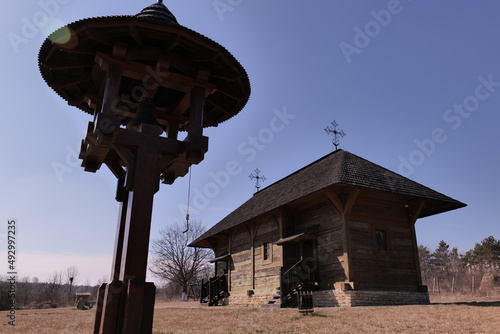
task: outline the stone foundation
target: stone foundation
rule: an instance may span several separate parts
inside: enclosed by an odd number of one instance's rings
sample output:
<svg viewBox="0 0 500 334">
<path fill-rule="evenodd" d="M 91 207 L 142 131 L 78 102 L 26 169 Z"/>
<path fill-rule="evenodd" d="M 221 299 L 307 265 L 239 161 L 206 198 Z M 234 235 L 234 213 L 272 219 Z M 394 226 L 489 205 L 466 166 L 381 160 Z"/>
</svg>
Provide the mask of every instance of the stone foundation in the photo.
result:
<svg viewBox="0 0 500 334">
<path fill-rule="evenodd" d="M 393 291 L 380 291 L 358 290 L 337 290 L 331 290 L 317 291 L 313 292 L 314 307 L 341 307 L 364 306 L 404 305 L 424 305 L 430 303 L 428 292 L 415 292 Z"/>
<path fill-rule="evenodd" d="M 313 291 L 313 297 L 314 307 L 320 308 L 323 307 L 342 307 L 365 306 L 379 306 L 402 305 L 423 305 L 430 304 L 428 292 L 383 291 L 357 290 L 344 290 L 336 289 L 334 290 Z M 270 299 L 272 299 L 274 294 L 268 293 L 266 294 L 259 294 L 243 295 L 245 294 L 232 295 L 221 302 L 222 305 L 244 306 L 251 307 L 258 307 L 261 305 L 267 304 Z"/>
<path fill-rule="evenodd" d="M 263 304 L 267 304 L 268 300 L 272 299 L 274 294 L 269 293 L 267 294 L 253 294 L 249 296 L 247 295 L 231 295 L 227 300 L 227 305 L 242 306 L 254 307 L 258 307 Z"/>
</svg>

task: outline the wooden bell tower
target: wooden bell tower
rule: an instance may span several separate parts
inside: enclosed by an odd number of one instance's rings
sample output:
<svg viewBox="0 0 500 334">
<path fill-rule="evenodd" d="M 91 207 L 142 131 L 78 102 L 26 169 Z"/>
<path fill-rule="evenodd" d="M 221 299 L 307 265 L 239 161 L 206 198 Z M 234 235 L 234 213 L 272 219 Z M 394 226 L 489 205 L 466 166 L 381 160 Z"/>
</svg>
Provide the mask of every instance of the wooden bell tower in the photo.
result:
<svg viewBox="0 0 500 334">
<path fill-rule="evenodd" d="M 118 179 L 116 199 L 120 204 L 120 209 L 112 268 L 111 282 L 100 287 L 94 333 L 151 333 L 155 293 L 155 284 L 146 282 L 146 277 L 153 198 L 161 183 L 172 184 L 176 178 L 184 176 L 191 165 L 200 163 L 208 149 L 208 138 L 203 135 L 203 128 L 217 125 L 236 115 L 247 103 L 250 93 L 250 84 L 245 70 L 227 50 L 212 40 L 179 24 L 174 16 L 159 0 L 136 15 L 88 18 L 72 23 L 56 31 L 45 40 L 39 52 L 39 69 L 46 83 L 69 104 L 93 116 L 87 127 L 87 133 L 82 142 L 80 156 L 85 171 L 96 172 L 104 163 Z M 183 139 L 178 139 L 182 132 L 186 133 Z"/>
</svg>

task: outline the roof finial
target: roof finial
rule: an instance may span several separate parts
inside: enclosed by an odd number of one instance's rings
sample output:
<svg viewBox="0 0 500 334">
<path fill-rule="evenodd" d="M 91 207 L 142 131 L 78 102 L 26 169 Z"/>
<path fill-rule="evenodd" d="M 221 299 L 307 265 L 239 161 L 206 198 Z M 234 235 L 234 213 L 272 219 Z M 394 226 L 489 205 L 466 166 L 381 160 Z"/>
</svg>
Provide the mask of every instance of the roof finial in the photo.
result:
<svg viewBox="0 0 500 334">
<path fill-rule="evenodd" d="M 163 4 L 163 0 L 158 0 L 158 3 Z"/>
<path fill-rule="evenodd" d="M 333 134 L 333 138 L 332 142 L 335 147 L 335 150 L 337 150 L 339 145 L 340 145 L 339 136 L 342 138 L 346 135 L 343 130 L 337 131 L 338 124 L 335 120 L 330 124 L 332 125 L 331 127 L 329 126 L 324 129 L 325 130 L 327 134 Z"/>
<path fill-rule="evenodd" d="M 250 178 L 253 180 L 254 179 L 256 179 L 256 185 L 255 183 L 256 191 L 257 193 L 260 189 L 260 182 L 264 182 L 266 180 L 265 176 L 261 175 L 259 175 L 260 171 L 257 167 L 254 172 L 255 172 L 255 176 L 254 174 L 250 174 L 249 177 Z"/>
</svg>

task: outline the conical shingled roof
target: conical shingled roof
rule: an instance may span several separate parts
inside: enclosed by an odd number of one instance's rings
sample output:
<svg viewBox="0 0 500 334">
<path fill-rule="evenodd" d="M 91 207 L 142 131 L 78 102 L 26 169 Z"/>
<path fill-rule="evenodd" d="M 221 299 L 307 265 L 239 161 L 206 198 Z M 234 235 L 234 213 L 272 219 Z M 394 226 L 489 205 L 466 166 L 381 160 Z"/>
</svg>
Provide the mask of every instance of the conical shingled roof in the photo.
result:
<svg viewBox="0 0 500 334">
<path fill-rule="evenodd" d="M 145 8 L 139 13 L 135 15 L 137 18 L 141 19 L 164 22 L 171 25 L 179 25 L 174 15 L 170 11 L 163 3 L 163 1 L 158 1 L 158 2 L 149 6 Z"/>
<path fill-rule="evenodd" d="M 114 109 L 124 125 L 134 118 L 137 90 L 146 83 L 149 87 L 161 84 L 152 100 L 160 111 L 157 115 L 158 121 L 164 126 L 176 123 L 180 131 L 186 131 L 189 127 L 189 99 L 187 86 L 198 80 L 199 69 L 203 69 L 202 77 L 208 94 L 204 104 L 203 127 L 217 126 L 239 113 L 249 100 L 251 88 L 248 76 L 245 70 L 235 57 L 222 46 L 211 39 L 178 23 L 175 17 L 161 1 L 144 8 L 139 14 L 87 18 L 68 24 L 52 33 L 43 43 L 38 56 L 40 73 L 47 84 L 70 105 L 93 115 L 96 107 L 102 103 L 101 89 L 104 85 L 102 72 L 96 59 L 97 54 L 112 57 L 115 44 L 127 45 L 127 55 L 124 61 L 149 70 L 139 77 L 127 77 L 126 73 L 122 75 L 123 80 Z M 169 86 L 163 69 L 158 68 L 160 58 L 169 66 L 168 73 L 174 76 L 182 75 L 184 81 Z"/>
<path fill-rule="evenodd" d="M 420 218 L 463 207 L 465 204 L 440 193 L 400 175 L 349 152 L 341 150 L 337 150 L 265 188 L 259 192 L 194 241 L 189 246 L 203 246 L 203 241 L 211 236 L 238 225 L 272 210 L 333 185 L 343 185 L 376 190 L 396 194 L 408 196 L 409 199 L 426 199 L 426 204 L 419 217 Z"/>
</svg>

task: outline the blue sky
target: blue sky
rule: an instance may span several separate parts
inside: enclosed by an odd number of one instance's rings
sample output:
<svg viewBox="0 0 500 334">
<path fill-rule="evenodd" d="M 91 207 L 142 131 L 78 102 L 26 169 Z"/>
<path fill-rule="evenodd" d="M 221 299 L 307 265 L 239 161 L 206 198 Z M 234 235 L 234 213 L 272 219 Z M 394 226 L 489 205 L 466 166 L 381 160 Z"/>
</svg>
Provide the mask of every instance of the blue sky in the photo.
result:
<svg viewBox="0 0 500 334">
<path fill-rule="evenodd" d="M 180 23 L 213 39 L 228 49 L 247 70 L 252 86 L 250 101 L 241 113 L 218 127 L 206 130 L 211 145 L 204 161 L 192 169 L 191 217 L 210 227 L 253 195 L 254 187 L 248 176 L 258 167 L 270 184 L 332 151 L 331 138 L 322 130 L 335 119 L 347 134 L 340 147 L 468 204 L 466 208 L 420 220 L 416 224 L 418 243 L 434 248 L 441 239 L 465 252 L 490 234 L 500 239 L 499 214 L 496 207 L 500 202 L 498 169 L 500 162 L 498 151 L 500 135 L 500 48 L 498 42 L 500 3 L 492 1 L 402 1 L 194 0 L 164 1 Z M 38 50 L 47 34 L 66 23 L 88 17 L 137 13 L 153 1 L 124 1 L 29 0 L 5 3 L 1 14 L 0 33 L 3 118 L 0 124 L 0 149 L 3 158 L 0 168 L 0 239 L 3 245 L 8 218 L 16 218 L 19 223 L 19 275 L 47 279 L 51 273 L 75 265 L 81 270 L 80 283 L 95 282 L 110 271 L 118 208 L 114 198 L 116 178 L 104 167 L 95 174 L 84 172 L 76 157 L 90 116 L 66 104 L 42 80 L 37 67 Z M 159 228 L 184 219 L 188 180 L 184 177 L 171 186 L 163 185 L 155 198 L 151 238 L 157 237 Z"/>
</svg>

